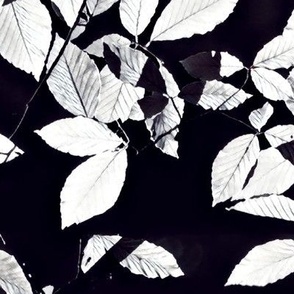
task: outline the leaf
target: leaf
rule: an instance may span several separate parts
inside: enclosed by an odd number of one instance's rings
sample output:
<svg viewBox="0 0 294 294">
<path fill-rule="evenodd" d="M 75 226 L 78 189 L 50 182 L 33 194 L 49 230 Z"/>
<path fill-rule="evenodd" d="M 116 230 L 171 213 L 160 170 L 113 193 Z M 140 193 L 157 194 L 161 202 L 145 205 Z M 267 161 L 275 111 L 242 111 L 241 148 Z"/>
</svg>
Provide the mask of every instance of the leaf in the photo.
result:
<svg viewBox="0 0 294 294">
<path fill-rule="evenodd" d="M 282 194 L 291 187 L 294 182 L 294 166 L 287 160 L 283 157 L 277 149 L 273 148 L 268 148 L 268 149 L 261 151 L 258 158 L 257 165 L 253 174 L 248 183 L 242 191 L 234 196 L 232 200 L 241 199 L 247 199 L 251 197 L 256 196 L 268 194 Z"/>
<path fill-rule="evenodd" d="M 138 103 L 137 101 L 133 106 L 131 110 L 131 112 L 129 116 L 129 119 L 137 121 L 140 121 L 145 119 L 145 116 Z"/>
<path fill-rule="evenodd" d="M 63 152 L 78 156 L 88 156 L 98 154 L 109 150 L 113 151 L 124 142 L 105 125 L 88 118 L 80 117 L 76 117 L 74 118 L 69 118 L 58 120 L 46 126 L 40 130 L 35 132 L 51 147 Z"/>
<path fill-rule="evenodd" d="M 176 0 L 172 0 L 166 7 L 157 21 L 151 36 L 151 41 L 173 40 L 188 37 L 190 37 L 195 34 L 205 34 L 205 33 L 213 30 L 215 26 L 223 22 L 233 10 L 238 0 L 202 0 L 198 1 L 190 0 L 186 0 L 180 1 Z"/>
<path fill-rule="evenodd" d="M 260 131 L 263 126 L 266 125 L 267 122 L 274 112 L 274 110 L 272 106 L 267 102 L 262 106 L 262 107 L 251 112 L 249 116 L 249 120 L 252 126 L 259 131 Z"/>
<path fill-rule="evenodd" d="M 211 186 L 212 184 L 213 206 L 214 206 L 231 198 L 242 190 L 244 184 L 250 171 L 256 162 L 260 150 L 258 138 L 254 135 L 248 134 L 236 138 L 227 144 L 218 154 L 213 163 L 212 170 L 212 179 Z"/>
<path fill-rule="evenodd" d="M 148 25 L 151 19 L 155 12 L 156 8 L 158 4 L 158 0 L 121 0 L 119 9 L 121 22 L 128 32 L 134 36 L 139 36 L 145 29 Z"/>
<path fill-rule="evenodd" d="M 90 54 L 99 57 L 103 58 L 104 56 L 104 43 L 108 45 L 109 46 L 111 50 L 115 50 L 116 46 L 117 47 L 127 46 L 131 44 L 131 41 L 124 37 L 117 34 L 109 34 L 111 35 L 106 35 L 103 37 L 95 41 L 86 48 L 85 51 Z"/>
<path fill-rule="evenodd" d="M 0 134 L 0 164 L 3 163 L 7 162 L 12 160 L 20 155 L 22 155 L 24 152 L 20 149 L 9 139 L 3 135 Z"/>
<path fill-rule="evenodd" d="M 262 93 L 264 97 L 275 101 L 282 100 L 287 100 L 293 95 L 291 87 L 289 83 L 281 75 L 274 71 L 263 68 L 253 68 L 251 72 L 252 79 L 257 89 Z"/>
<path fill-rule="evenodd" d="M 241 70 L 244 69 L 244 66 L 242 62 L 236 57 L 232 55 L 227 52 L 220 52 L 221 56 L 221 60 L 220 75 L 223 77 L 228 77 L 235 73 L 236 72 Z"/>
<path fill-rule="evenodd" d="M 273 194 L 268 196 L 249 199 L 245 201 L 237 203 L 236 205 L 227 210 L 235 210 L 258 216 L 266 217 L 270 217 L 290 221 L 294 221 L 294 201 L 282 195 L 277 195 Z"/>
<path fill-rule="evenodd" d="M 102 214 L 114 205 L 119 195 L 125 180 L 125 174 L 127 166 L 127 155 L 126 150 L 122 149 L 114 152 L 107 151 L 94 156 L 89 159 L 77 167 L 70 175 L 67 179 L 61 192 L 61 205 L 62 229 L 75 223 L 78 224 L 91 218 L 94 216 Z"/>
<path fill-rule="evenodd" d="M 95 235 L 89 239 L 85 248 L 83 252 L 83 255 L 81 263 L 81 270 L 85 273 L 89 271 L 106 253 L 108 251 L 119 241 L 122 237 L 118 235 L 111 236 L 103 235 Z"/>
<path fill-rule="evenodd" d="M 65 21 L 69 27 L 72 27 L 75 21 L 78 16 L 79 11 L 83 2 L 83 0 L 52 0 L 52 1 L 58 8 Z"/>
<path fill-rule="evenodd" d="M 112 7 L 112 5 L 119 1 L 120 0 L 87 0 L 87 5 L 88 9 L 93 17 L 103 13 Z"/>
<path fill-rule="evenodd" d="M 248 252 L 248 253 L 234 269 L 225 286 L 233 285 L 256 286 L 264 286 L 284 278 L 294 271 L 294 241 L 290 239 L 285 239 L 283 240 L 276 240 L 257 246 Z"/>
<path fill-rule="evenodd" d="M 33 294 L 33 292 L 30 284 L 26 278 L 24 273 L 22 269 L 15 258 L 15 257 L 0 249 L 0 261 L 1 265 L 0 272 L 0 287 L 8 294 Z"/>
<path fill-rule="evenodd" d="M 277 147 L 282 144 L 293 141 L 294 139 L 294 125 L 278 125 L 264 132 L 266 138 L 272 147 Z"/>
<path fill-rule="evenodd" d="M 164 82 L 166 91 L 165 91 L 169 97 L 174 98 L 178 96 L 180 91 L 180 90 L 173 76 L 163 64 L 159 62 L 159 71 Z"/>
<path fill-rule="evenodd" d="M 262 67 L 268 69 L 288 68 L 294 65 L 294 40 L 293 36 L 286 34 L 276 37 L 264 46 L 257 54 L 255 59 L 253 63 L 254 67 Z"/>
<path fill-rule="evenodd" d="M 46 294 L 53 294 L 54 290 L 54 287 L 51 285 L 49 285 L 47 286 L 43 288 L 42 287 L 42 291 Z"/>
<path fill-rule="evenodd" d="M 289 19 L 288 20 L 286 27 L 284 28 L 283 35 L 289 33 L 293 33 L 294 31 L 294 10 L 293 10 L 291 15 Z"/>
<path fill-rule="evenodd" d="M 168 103 L 168 98 L 167 98 L 161 94 L 157 93 L 153 93 L 153 95 L 144 97 L 144 98 L 138 101 L 139 104 L 146 118 L 151 118 L 155 115 L 159 113 L 165 108 Z"/>
<path fill-rule="evenodd" d="M 100 74 L 98 69 L 94 62 L 89 57 L 87 54 L 71 43 L 69 43 L 57 64 L 49 77 L 47 81 L 50 90 L 59 104 L 74 115 L 80 115 L 91 118 L 94 117 L 99 100 L 100 86 Z M 64 41 L 57 35 L 48 61 L 47 68 L 49 68 L 58 55 L 63 45 Z"/>
<path fill-rule="evenodd" d="M 133 273 L 143 275 L 149 278 L 165 278 L 169 276 L 178 277 L 184 275 L 184 274 L 178 265 L 176 260 L 173 255 L 163 248 L 152 243 L 145 241 L 135 249 L 130 255 L 120 262 L 121 266 L 128 268 Z M 85 248 L 82 261 L 82 269 L 85 274 L 92 266 L 100 260 L 103 255 L 121 239 L 121 236 L 108 236 L 94 235 L 88 242 Z"/>
<path fill-rule="evenodd" d="M 143 98 L 144 94 L 144 89 L 139 87 L 135 87 L 128 83 L 123 82 L 115 77 L 107 65 L 101 70 L 101 86 L 100 101 L 96 110 L 96 114 L 95 116 L 99 121 L 107 123 L 115 121 L 119 119 L 123 122 L 128 119 L 131 112 L 133 106 L 139 99 Z"/>
<path fill-rule="evenodd" d="M 168 103 L 162 112 L 152 118 L 146 120 L 146 125 L 151 134 L 152 140 L 157 141 L 156 146 L 160 149 L 165 153 L 171 156 L 178 158 L 177 150 L 178 148 L 178 143 L 175 139 L 178 132 L 178 127 L 181 121 L 184 109 L 184 101 L 179 98 L 173 98 L 173 100 L 169 99 Z"/>
<path fill-rule="evenodd" d="M 230 110 L 238 106 L 243 103 L 248 99 L 252 97 L 252 95 L 245 92 L 241 89 L 238 89 L 233 86 L 229 84 L 214 80 L 206 82 L 200 99 L 198 103 L 202 107 L 207 110 L 211 108 L 214 110 Z"/>
<path fill-rule="evenodd" d="M 182 88 L 180 93 L 179 96 L 190 103 L 195 104 L 197 104 L 199 101 L 203 93 L 205 85 L 205 82 L 199 81 L 198 81 L 188 84 Z"/>
<path fill-rule="evenodd" d="M 51 38 L 51 21 L 49 13 L 43 4 L 37 0 L 23 0 L 21 1 L 15 1 L 0 8 L 0 44 L 1 42 L 0 53 L 6 60 L 27 73 L 32 73 L 38 82 L 44 66 L 45 59 L 49 49 Z"/>
</svg>

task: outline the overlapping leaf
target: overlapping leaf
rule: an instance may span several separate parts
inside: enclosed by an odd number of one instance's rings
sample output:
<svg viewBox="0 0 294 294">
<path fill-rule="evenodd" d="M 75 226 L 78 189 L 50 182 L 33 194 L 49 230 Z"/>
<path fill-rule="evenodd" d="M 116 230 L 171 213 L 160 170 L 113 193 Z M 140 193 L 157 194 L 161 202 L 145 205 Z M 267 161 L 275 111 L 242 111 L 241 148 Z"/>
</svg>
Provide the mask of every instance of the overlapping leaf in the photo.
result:
<svg viewBox="0 0 294 294">
<path fill-rule="evenodd" d="M 210 109 L 217 110 L 215 109 L 224 110 L 230 110 L 237 107 L 251 97 L 253 96 L 245 92 L 244 90 L 235 88 L 235 87 L 229 84 L 214 80 L 206 82 L 204 87 L 203 92 L 198 103 L 201 106 L 205 109 Z"/>
<path fill-rule="evenodd" d="M 249 120 L 252 126 L 258 130 L 259 132 L 263 126 L 266 125 L 267 122 L 272 115 L 274 111 L 273 107 L 267 102 L 262 106 L 262 107 L 251 112 L 249 116 Z"/>
<path fill-rule="evenodd" d="M 1 265 L 0 270 L 0 287 L 8 294 L 34 294 L 30 284 L 26 278 L 24 273 L 22 269 L 16 260 L 15 257 L 0 249 L 0 261 Z"/>
<path fill-rule="evenodd" d="M 51 39 L 51 21 L 49 13 L 43 4 L 37 0 L 20 0 L 0 7 L 0 44 L 0 54 L 16 67 L 21 69 L 28 73 L 32 73 L 36 80 L 39 80 L 49 48 Z"/>
<path fill-rule="evenodd" d="M 144 95 L 144 89 L 139 87 L 135 87 L 128 83 L 123 82 L 115 77 L 115 76 L 109 69 L 107 65 L 106 65 L 101 72 L 101 96 L 100 101 L 96 110 L 95 116 L 99 121 L 107 123 L 120 119 L 123 121 L 127 120 L 131 112 L 133 106 L 137 100 L 141 99 Z"/>
<path fill-rule="evenodd" d="M 233 140 L 225 146 L 225 148 L 220 151 L 214 161 L 212 169 L 212 185 L 213 205 L 228 200 L 241 191 L 248 175 L 251 169 L 254 165 L 258 157 L 260 149 L 258 139 L 255 135 L 248 134 L 239 137 Z"/>
<path fill-rule="evenodd" d="M 227 210 L 235 210 L 258 216 L 266 217 L 270 217 L 290 221 L 294 221 L 294 201 L 282 195 L 278 195 L 272 194 L 274 195 L 265 196 L 256 198 L 248 199 L 244 201 L 238 203 L 234 206 Z"/>
<path fill-rule="evenodd" d="M 293 272 L 294 272 L 294 240 L 288 239 L 283 240 L 276 240 L 257 246 L 251 250 L 249 252 L 234 269 L 226 284 L 226 286 L 232 285 L 263 286 L 277 281 L 284 278 Z"/>
<path fill-rule="evenodd" d="M 10 161 L 22 154 L 24 153 L 23 151 L 16 146 L 13 142 L 3 135 L 0 134 L 0 164 L 6 162 Z"/>
<path fill-rule="evenodd" d="M 257 89 L 267 98 L 275 101 L 282 100 L 286 101 L 292 97 L 293 93 L 290 85 L 285 78 L 284 79 L 281 75 L 274 71 L 263 68 L 253 68 L 251 72 L 252 79 Z"/>
<path fill-rule="evenodd" d="M 282 144 L 293 141 L 294 139 L 294 125 L 279 125 L 270 129 L 265 132 L 265 136 L 271 145 L 273 147 L 277 147 Z"/>
<path fill-rule="evenodd" d="M 176 260 L 172 254 L 163 248 L 152 243 L 145 241 L 135 249 L 130 255 L 120 262 L 121 266 L 128 268 L 132 273 L 136 274 L 143 275 L 149 278 L 165 278 L 169 276 L 178 277 L 184 275 L 184 274 L 178 265 Z M 82 270 L 86 272 L 113 246 L 122 238 L 119 236 L 108 236 L 94 235 L 88 242 L 85 248 L 82 261 Z"/>
<path fill-rule="evenodd" d="M 35 132 L 50 146 L 58 150 L 72 155 L 83 156 L 89 156 L 104 152 L 108 150 L 115 150 L 119 145 L 123 143 L 122 139 L 115 134 L 105 125 L 88 118 L 80 117 L 76 117 L 74 118 L 67 118 L 56 121 Z"/>
<path fill-rule="evenodd" d="M 139 36 L 146 28 L 155 12 L 159 0 L 121 0 L 119 10 L 120 14 L 120 18 L 123 25 L 133 36 Z"/>
<path fill-rule="evenodd" d="M 282 194 L 292 186 L 294 182 L 294 166 L 288 160 L 283 157 L 277 149 L 273 148 L 268 148 L 268 149 L 261 151 L 257 161 L 257 165 L 255 169 L 252 177 L 250 178 L 248 183 L 242 191 L 233 197 L 233 200 L 246 198 L 247 199 L 251 197 L 256 196 L 268 194 Z"/>
<path fill-rule="evenodd" d="M 92 157 L 77 167 L 70 175 L 67 179 L 61 192 L 61 206 L 62 228 L 68 227 L 73 224 L 78 224 L 95 216 L 103 213 L 114 205 L 119 195 L 125 180 L 125 176 L 127 165 L 127 155 L 126 150 L 122 149 L 117 151 L 107 151 L 98 154 Z"/>
<path fill-rule="evenodd" d="M 151 36 L 151 41 L 173 40 L 188 37 L 190 37 L 195 34 L 204 34 L 212 30 L 219 24 L 225 20 L 233 10 L 238 0 L 199 0 L 201 1 L 187 0 L 180 1 L 176 0 L 172 0 L 166 7 L 157 21 Z"/>
<path fill-rule="evenodd" d="M 89 57 L 87 54 L 71 43 L 69 43 L 47 81 L 50 90 L 53 94 L 56 100 L 67 110 L 76 115 L 81 115 L 87 117 L 94 117 L 99 100 L 100 84 L 100 74 L 98 69 L 94 62 Z M 47 67 L 50 68 L 51 65 L 57 57 L 63 45 L 64 41 L 57 35 L 49 58 Z"/>
</svg>

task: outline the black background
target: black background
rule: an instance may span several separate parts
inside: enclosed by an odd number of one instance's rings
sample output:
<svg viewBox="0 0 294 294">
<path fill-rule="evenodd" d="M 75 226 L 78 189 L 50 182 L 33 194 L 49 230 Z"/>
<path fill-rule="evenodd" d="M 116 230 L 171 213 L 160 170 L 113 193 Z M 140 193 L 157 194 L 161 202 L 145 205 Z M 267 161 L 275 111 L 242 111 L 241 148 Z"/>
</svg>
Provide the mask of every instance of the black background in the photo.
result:
<svg viewBox="0 0 294 294">
<path fill-rule="evenodd" d="M 62 231 L 60 227 L 59 195 L 66 178 L 75 167 L 86 159 L 71 156 L 54 150 L 45 144 L 33 131 L 58 119 L 72 116 L 57 103 L 45 85 L 31 104 L 27 116 L 13 140 L 26 154 L 0 167 L 0 231 L 7 243 L 6 250 L 14 254 L 20 262 L 26 262 L 25 270 L 33 275 L 33 283 L 39 287 L 50 284 L 60 288 L 76 276 L 79 244 L 79 238 L 87 239 L 93 234 L 119 234 L 126 237 L 146 239 L 164 247 L 174 254 L 186 277 L 152 280 L 131 274 L 128 270 L 110 264 L 101 266 L 99 274 L 91 283 L 90 289 L 69 289 L 73 293 L 114 293 L 147 293 L 154 291 L 161 293 L 273 293 L 280 291 L 291 293 L 294 285 L 294 275 L 263 288 L 234 286 L 223 287 L 235 265 L 255 246 L 274 239 L 294 238 L 294 225 L 290 222 L 252 216 L 236 212 L 228 212 L 222 204 L 213 208 L 210 184 L 211 165 L 219 150 L 231 140 L 242 134 L 250 133 L 250 129 L 217 113 L 199 117 L 203 111 L 191 106 L 186 107 L 185 114 L 178 138 L 180 160 L 175 159 L 163 154 L 156 148 L 150 147 L 138 155 L 130 148 L 126 183 L 115 206 L 105 213 L 79 225 Z M 193 80 L 185 72 L 178 61 L 198 52 L 211 50 L 226 51 L 239 58 L 246 66 L 250 66 L 256 54 L 263 45 L 282 32 L 294 7 L 294 0 L 239 0 L 235 12 L 212 32 L 205 35 L 169 42 L 156 42 L 148 48 L 166 63 L 167 68 L 172 72 L 181 87 Z M 8 137 L 13 132 L 24 110 L 25 105 L 36 88 L 37 84 L 33 77 L 17 69 L 0 56 L 0 132 Z M 83 49 L 97 38 L 109 33 L 117 32 L 131 39 L 120 23 L 117 3 L 107 12 L 92 20 L 86 32 L 75 42 Z M 254 108 L 262 106 L 265 101 L 249 81 L 244 90 L 255 95 L 237 110 L 231 111 L 231 115 L 247 122 L 248 115 Z M 143 123 L 127 122 L 123 125 L 131 140 L 131 145 L 139 149 L 148 144 L 148 134 Z M 276 114 L 270 119 L 268 127 L 293 122 L 293 117 L 283 104 L 272 102 Z M 169 1 L 162 0 L 154 17 L 139 41 L 143 44 L 147 42 L 157 17 Z M 68 29 L 63 22 L 52 14 L 54 29 L 64 37 Z M 231 82 L 240 87 L 247 73 L 242 71 Z M 289 190 L 287 196 L 294 198 L 293 188 Z M 49 7 L 48 1 L 41 1 Z"/>
</svg>

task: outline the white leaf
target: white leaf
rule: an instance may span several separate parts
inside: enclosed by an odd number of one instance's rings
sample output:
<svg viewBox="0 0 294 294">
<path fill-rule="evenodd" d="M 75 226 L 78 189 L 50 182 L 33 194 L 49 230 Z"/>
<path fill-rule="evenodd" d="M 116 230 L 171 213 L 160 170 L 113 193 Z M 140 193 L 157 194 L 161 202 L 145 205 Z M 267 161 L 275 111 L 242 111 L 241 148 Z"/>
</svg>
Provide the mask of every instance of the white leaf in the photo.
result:
<svg viewBox="0 0 294 294">
<path fill-rule="evenodd" d="M 9 139 L 3 135 L 0 134 L 0 164 L 6 162 L 10 161 L 19 156 L 20 154 L 21 156 L 24 152 L 20 149 Z"/>
<path fill-rule="evenodd" d="M 62 227 L 63 229 L 75 223 L 78 224 L 95 216 L 103 213 L 114 205 L 119 195 L 125 180 L 125 174 L 127 166 L 127 152 L 123 149 L 115 152 L 106 151 L 89 159 L 77 167 L 70 175 L 67 179 L 61 192 L 61 205 Z"/>
<path fill-rule="evenodd" d="M 0 7 L 0 54 L 16 67 L 21 69 L 28 73 L 32 73 L 36 80 L 39 80 L 49 48 L 51 39 L 51 21 L 49 13 L 43 4 L 37 0 L 19 0 Z"/>
<path fill-rule="evenodd" d="M 105 151 L 114 150 L 121 144 L 124 142 L 105 125 L 88 118 L 80 117 L 76 117 L 74 118 L 67 118 L 56 121 L 46 126 L 39 131 L 35 131 L 47 144 L 56 149 L 63 152 L 78 156 L 88 156 L 97 154 Z"/>
<path fill-rule="evenodd" d="M 101 94 L 100 101 L 97 108 L 95 117 L 100 121 L 107 123 L 112 122 L 119 119 L 123 122 L 128 119 L 131 112 L 133 106 L 137 100 L 143 98 L 144 94 L 144 89 L 139 87 L 135 87 L 128 83 L 125 83 L 115 77 L 115 76 L 110 70 L 108 66 L 106 65 L 101 72 Z"/>
<path fill-rule="evenodd" d="M 120 0 L 87 0 L 87 4 L 86 4 L 90 13 L 91 13 L 91 16 L 96 16 L 106 11 L 114 4 Z"/>
<path fill-rule="evenodd" d="M 177 84 L 174 79 L 173 75 L 167 70 L 168 69 L 161 64 L 160 63 L 159 70 L 159 71 L 161 75 L 164 80 L 166 88 L 166 91 L 169 96 L 175 98 L 173 97 L 177 97 L 180 91 L 180 90 Z"/>
<path fill-rule="evenodd" d="M 86 48 L 85 51 L 90 54 L 99 57 L 103 58 L 104 56 L 103 51 L 104 53 L 104 45 L 102 44 L 106 43 L 109 46 L 112 51 L 115 47 L 119 47 L 131 45 L 131 41 L 124 37 L 117 34 L 111 34 L 103 37 L 95 41 Z"/>
<path fill-rule="evenodd" d="M 294 221 L 294 201 L 282 195 L 273 195 L 249 199 L 238 203 L 234 206 L 227 210 L 235 210 L 254 215 L 265 217 L 269 217 L 286 220 L 290 221 Z"/>
<path fill-rule="evenodd" d="M 169 276 L 178 277 L 184 275 L 184 274 L 178 265 L 176 260 L 173 255 L 163 248 L 152 243 L 145 241 L 135 249 L 130 255 L 120 262 L 121 266 L 128 268 L 132 273 L 136 274 L 143 275 L 149 278 L 165 278 Z M 94 235 L 88 242 L 85 248 L 83 256 L 81 268 L 84 273 L 88 271 L 92 266 L 100 260 L 103 255 L 122 238 L 119 236 L 108 236 Z"/>
<path fill-rule="evenodd" d="M 263 126 L 266 125 L 267 122 L 274 112 L 274 110 L 272 106 L 271 106 L 267 101 L 262 107 L 251 112 L 249 116 L 249 120 L 252 126 L 258 130 L 259 132 Z"/>
<path fill-rule="evenodd" d="M 188 37 L 190 37 L 195 34 L 205 34 L 205 33 L 213 30 L 215 26 L 223 22 L 233 10 L 238 0 L 201 0 L 197 1 L 191 0 L 184 0 L 180 1 L 176 0 L 172 0 L 166 7 L 159 18 L 156 23 L 151 37 L 151 41 L 173 40 Z"/>
<path fill-rule="evenodd" d="M 146 28 L 155 12 L 155 10 L 158 4 L 158 0 L 121 0 L 119 9 L 121 22 L 126 29 L 130 33 L 134 36 L 139 36 Z"/>
<path fill-rule="evenodd" d="M 276 37 L 264 46 L 257 54 L 253 64 L 256 67 L 261 67 L 269 69 L 288 68 L 294 65 L 294 40 L 293 35 L 284 34 Z"/>
<path fill-rule="evenodd" d="M 265 136 L 268 141 L 272 147 L 277 147 L 282 144 L 293 141 L 294 139 L 294 125 L 279 125 L 270 129 L 265 132 Z"/>
<path fill-rule="evenodd" d="M 256 286 L 264 286 L 284 278 L 294 271 L 294 240 L 288 239 L 276 240 L 257 246 L 248 252 L 248 253 L 234 269 L 225 286 L 233 285 Z"/>
<path fill-rule="evenodd" d="M 260 149 L 258 139 L 255 135 L 247 134 L 237 138 L 228 143 L 218 154 L 214 161 L 212 169 L 212 184 L 213 206 L 218 203 L 223 202 L 231 198 L 242 190 L 245 181 L 251 169 L 254 165 L 258 157 Z"/>
<path fill-rule="evenodd" d="M 42 287 L 42 291 L 46 294 L 53 294 L 54 288 L 52 285 L 49 285 L 47 286 L 43 288 Z"/>
<path fill-rule="evenodd" d="M 289 19 L 288 20 L 286 27 L 284 28 L 283 35 L 285 34 L 292 33 L 294 32 L 294 10 L 293 10 L 291 15 Z"/>
<path fill-rule="evenodd" d="M 221 56 L 221 60 L 220 75 L 223 77 L 228 77 L 235 73 L 236 72 L 242 70 L 244 67 L 243 63 L 236 57 L 231 55 L 227 52 L 220 52 Z"/>
<path fill-rule="evenodd" d="M 91 60 L 87 54 L 71 43 L 69 43 L 47 81 L 50 90 L 53 94 L 56 100 L 68 111 L 75 115 L 80 115 L 88 117 L 94 117 L 99 100 L 100 84 L 100 74 L 98 69 L 93 60 Z M 58 55 L 63 45 L 64 41 L 57 34 L 48 62 L 48 69 Z"/>
<path fill-rule="evenodd" d="M 178 265 L 176 260 L 172 254 L 163 248 L 152 243 L 145 241 L 140 245 L 126 258 L 120 263 L 122 266 L 128 268 L 132 273 L 145 276 L 149 278 L 155 278 L 159 277 L 163 279 L 169 276 L 176 277 L 183 276 L 184 274 Z"/>
<path fill-rule="evenodd" d="M 137 101 L 133 106 L 130 113 L 129 118 L 129 119 L 137 121 L 140 121 L 145 119 L 145 117 L 144 113 L 141 108 L 139 104 L 138 103 Z"/>
<path fill-rule="evenodd" d="M 233 86 L 232 85 L 215 80 L 206 82 L 200 100 L 199 99 L 198 104 L 207 110 L 211 108 L 214 110 L 218 109 L 221 110 L 230 110 L 238 106 L 243 103 L 253 95 L 247 93 L 241 89 L 238 89 Z"/>
<path fill-rule="evenodd" d="M 275 101 L 282 100 L 287 100 L 293 95 L 291 87 L 287 80 L 281 76 L 281 75 L 274 71 L 263 68 L 253 68 L 251 72 L 252 79 L 257 89 L 262 93 L 264 97 Z"/>
<path fill-rule="evenodd" d="M 33 292 L 30 284 L 26 278 L 24 273 L 22 269 L 16 260 L 15 257 L 0 249 L 0 262 L 1 266 L 0 269 L 0 287 L 8 294 L 33 294 Z"/>
<path fill-rule="evenodd" d="M 111 236 L 103 235 L 95 235 L 89 239 L 85 248 L 83 252 L 83 257 L 81 263 L 81 270 L 85 273 L 91 268 L 105 255 L 107 251 L 117 243 L 122 237 L 118 235 Z"/>
<path fill-rule="evenodd" d="M 277 149 L 273 148 L 268 148 L 268 149 L 261 151 L 259 155 L 256 168 L 253 174 L 248 183 L 242 191 L 234 196 L 232 200 L 241 199 L 246 199 L 255 196 L 263 195 L 268 194 L 282 194 L 291 187 L 294 182 L 294 166 L 287 160 L 283 157 Z"/>
<path fill-rule="evenodd" d="M 72 27 L 78 15 L 80 9 L 83 2 L 83 0 L 52 0 L 52 1 L 58 8 L 65 21 L 69 27 Z"/>
<path fill-rule="evenodd" d="M 162 112 L 153 117 L 146 120 L 146 125 L 150 132 L 154 141 L 156 141 L 160 136 L 164 135 L 155 145 L 165 153 L 174 157 L 178 158 L 177 150 L 178 148 L 178 143 L 175 139 L 178 132 L 177 126 L 180 124 L 184 109 L 184 102 L 182 99 L 175 97 L 177 98 L 169 99 L 168 103 Z"/>
</svg>

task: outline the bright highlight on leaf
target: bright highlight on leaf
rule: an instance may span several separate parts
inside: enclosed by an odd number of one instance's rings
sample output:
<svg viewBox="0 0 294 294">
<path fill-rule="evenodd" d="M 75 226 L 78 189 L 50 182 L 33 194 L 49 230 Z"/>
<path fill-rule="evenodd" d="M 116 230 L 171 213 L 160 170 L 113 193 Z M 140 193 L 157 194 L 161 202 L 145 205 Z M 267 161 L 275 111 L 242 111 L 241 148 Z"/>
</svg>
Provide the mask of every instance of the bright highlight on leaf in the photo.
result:
<svg viewBox="0 0 294 294">
<path fill-rule="evenodd" d="M 263 126 L 266 125 L 267 122 L 272 115 L 274 111 L 273 107 L 267 102 L 263 105 L 263 107 L 258 109 L 251 112 L 249 116 L 249 120 L 252 126 L 258 130 L 259 132 Z"/>
<path fill-rule="evenodd" d="M 288 239 L 283 240 L 276 240 L 257 246 L 248 252 L 248 253 L 234 269 L 225 286 L 233 285 L 254 286 L 264 286 L 284 278 L 294 272 L 294 240 Z"/>
<path fill-rule="evenodd" d="M 0 6 L 0 54 L 17 68 L 19 68 L 27 73 L 32 73 L 36 80 L 39 80 L 49 48 L 51 39 L 51 21 L 49 13 L 43 4 L 38 0 L 18 0 L 4 6 Z"/>
<path fill-rule="evenodd" d="M 59 104 L 74 115 L 80 115 L 91 118 L 95 116 L 96 109 L 99 101 L 100 85 L 100 74 L 98 69 L 94 62 L 89 57 L 87 54 L 71 43 L 69 43 L 57 64 L 49 77 L 47 81 L 50 90 Z M 57 35 L 48 61 L 47 68 L 50 68 L 51 65 L 57 57 L 65 41 Z"/>
<path fill-rule="evenodd" d="M 145 241 L 135 249 L 130 255 L 120 262 L 121 266 L 128 268 L 132 273 L 145 276 L 149 278 L 165 278 L 169 276 L 176 277 L 184 275 L 184 274 L 178 265 L 176 260 L 172 254 L 163 248 L 152 243 Z M 95 235 L 90 239 L 89 239 L 84 251 L 82 262 L 82 268 L 83 272 L 87 272 L 96 262 L 100 260 L 103 255 L 122 238 L 119 236 L 107 236 Z"/>
</svg>

